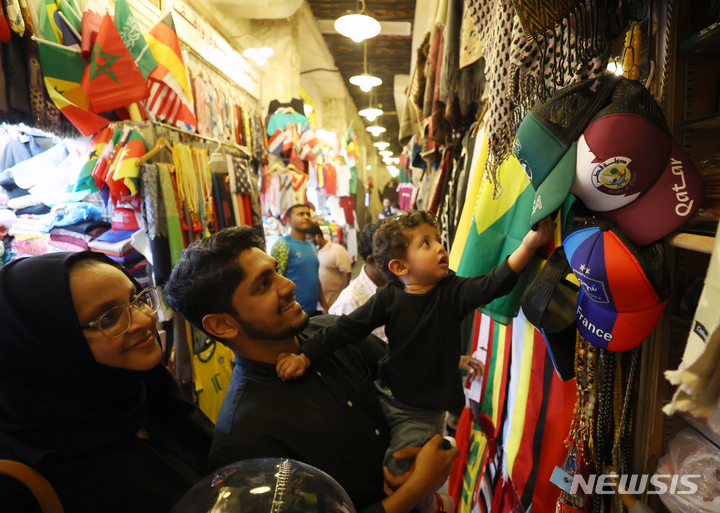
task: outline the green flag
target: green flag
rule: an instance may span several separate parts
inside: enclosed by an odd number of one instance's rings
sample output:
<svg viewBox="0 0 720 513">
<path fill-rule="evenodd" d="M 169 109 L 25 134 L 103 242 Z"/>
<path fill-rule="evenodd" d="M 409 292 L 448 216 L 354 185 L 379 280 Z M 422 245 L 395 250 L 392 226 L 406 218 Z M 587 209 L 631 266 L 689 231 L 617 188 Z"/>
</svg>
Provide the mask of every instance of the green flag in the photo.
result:
<svg viewBox="0 0 720 513">
<path fill-rule="evenodd" d="M 57 22 L 58 18 L 58 6 L 55 0 L 40 0 L 39 21 L 40 30 L 44 38 L 48 41 L 54 43 L 63 44 L 63 37 Z"/>
<path fill-rule="evenodd" d="M 81 33 L 82 31 L 81 23 L 82 15 L 77 6 L 75 0 L 60 0 L 59 5 L 59 10 L 65 17 L 68 22 L 76 32 Z"/>
<path fill-rule="evenodd" d="M 152 71 L 157 67 L 157 63 L 150 50 L 141 32 L 138 24 L 131 12 L 126 0 L 117 0 L 115 7 L 115 13 L 114 22 L 123 41 L 143 76 L 146 80 Z"/>
</svg>

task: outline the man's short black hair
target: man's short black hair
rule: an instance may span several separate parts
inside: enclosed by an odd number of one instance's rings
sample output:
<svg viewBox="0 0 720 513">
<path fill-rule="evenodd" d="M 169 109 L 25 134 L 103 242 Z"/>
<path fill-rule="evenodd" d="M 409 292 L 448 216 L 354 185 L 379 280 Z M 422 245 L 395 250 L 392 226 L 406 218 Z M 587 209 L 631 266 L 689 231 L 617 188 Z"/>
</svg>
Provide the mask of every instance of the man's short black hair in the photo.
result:
<svg viewBox="0 0 720 513">
<path fill-rule="evenodd" d="M 358 251 L 360 256 L 365 260 L 373 253 L 373 236 L 382 223 L 382 221 L 376 221 L 366 225 L 362 230 L 358 244 Z"/>
<path fill-rule="evenodd" d="M 310 225 L 310 227 L 305 233 L 308 235 L 314 236 L 319 235 L 324 237 L 324 235 L 321 228 L 320 228 L 318 224 L 314 223 Z"/>
<path fill-rule="evenodd" d="M 291 218 L 293 210 L 297 208 L 304 207 L 310 209 L 309 205 L 305 204 L 295 204 L 287 209 L 286 214 L 286 218 L 289 219 Z"/>
<path fill-rule="evenodd" d="M 212 337 L 202 326 L 203 317 L 208 314 L 225 313 L 236 315 L 232 303 L 232 295 L 245 277 L 244 271 L 237 261 L 240 254 L 244 251 L 256 248 L 265 251 L 265 242 L 252 227 L 229 227 L 207 238 L 196 241 L 183 251 L 180 260 L 176 265 L 164 289 L 165 299 L 169 306 L 197 328 Z"/>
</svg>

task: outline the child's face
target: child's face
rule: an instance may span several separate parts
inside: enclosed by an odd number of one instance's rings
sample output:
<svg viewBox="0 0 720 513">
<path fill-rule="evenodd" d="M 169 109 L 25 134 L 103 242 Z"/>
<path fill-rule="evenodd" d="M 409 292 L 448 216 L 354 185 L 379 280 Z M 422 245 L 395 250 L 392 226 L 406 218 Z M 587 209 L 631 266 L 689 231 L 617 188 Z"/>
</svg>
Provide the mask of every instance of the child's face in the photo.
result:
<svg viewBox="0 0 720 513">
<path fill-rule="evenodd" d="M 403 260 L 408 270 L 408 274 L 417 284 L 430 285 L 437 283 L 447 275 L 449 258 L 445 248 L 439 241 L 439 236 L 435 228 L 427 224 L 422 224 L 412 230 L 412 237 Z"/>
</svg>

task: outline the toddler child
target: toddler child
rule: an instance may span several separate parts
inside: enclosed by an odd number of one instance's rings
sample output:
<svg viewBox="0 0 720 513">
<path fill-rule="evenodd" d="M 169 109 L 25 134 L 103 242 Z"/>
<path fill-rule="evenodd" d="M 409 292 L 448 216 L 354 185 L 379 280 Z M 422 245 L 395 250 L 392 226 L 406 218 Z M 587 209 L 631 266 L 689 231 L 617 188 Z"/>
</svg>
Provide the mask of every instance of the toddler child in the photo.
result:
<svg viewBox="0 0 720 513">
<path fill-rule="evenodd" d="M 556 224 L 548 217 L 539 223 L 538 230 L 529 232 L 518 249 L 488 274 L 470 278 L 461 278 L 448 269 L 449 257 L 440 240 L 435 215 L 425 211 L 409 211 L 383 223 L 373 236 L 373 257 L 389 282 L 363 305 L 348 315 L 343 315 L 331 326 L 317 332 L 302 345 L 303 354 L 281 353 L 277 365 L 278 376 L 283 380 L 299 376 L 314 362 L 347 344 L 361 341 L 378 327 L 384 325 L 388 341 L 387 356 L 379 363 L 379 378 L 375 383 L 384 412 L 391 430 L 391 443 L 384 462 L 392 474 L 399 475 L 408 470 L 409 462 L 393 458 L 394 452 L 408 445 L 421 446 L 436 433 L 442 434 L 445 411 L 458 411 L 464 407 L 465 399 L 458 371 L 461 354 L 460 324 L 468 313 L 510 292 L 517 282 L 518 276 L 537 249 L 552 240 Z M 437 509 L 432 496 L 416 508 L 422 511 L 433 511 Z"/>
</svg>

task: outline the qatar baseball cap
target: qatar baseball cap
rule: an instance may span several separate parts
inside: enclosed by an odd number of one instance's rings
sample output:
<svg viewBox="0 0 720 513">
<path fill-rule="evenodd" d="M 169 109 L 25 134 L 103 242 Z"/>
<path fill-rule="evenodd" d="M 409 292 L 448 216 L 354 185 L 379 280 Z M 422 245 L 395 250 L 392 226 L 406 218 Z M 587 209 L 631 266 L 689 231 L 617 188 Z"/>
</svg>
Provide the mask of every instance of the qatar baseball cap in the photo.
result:
<svg viewBox="0 0 720 513">
<path fill-rule="evenodd" d="M 111 229 L 105 232 L 96 239 L 99 241 L 113 243 L 129 239 L 134 233 L 140 229 L 136 213 L 133 209 L 129 208 L 118 207 L 113 210 L 111 214 Z"/>
<path fill-rule="evenodd" d="M 575 368 L 574 363 L 576 336 L 575 313 L 579 287 L 565 278 L 571 271 L 563 247 L 558 247 L 553 252 L 525 293 L 521 302 L 523 311 L 527 319 L 542 335 L 558 377 L 563 381 L 567 381 L 575 377 Z"/>
<path fill-rule="evenodd" d="M 675 229 L 698 210 L 703 194 L 699 174 L 673 138 L 661 109 L 644 86 L 635 80 L 621 79 L 613 94 L 611 104 L 598 113 L 578 140 L 576 174 L 570 191 L 592 211 L 620 226 L 634 244 L 644 245 L 657 240 Z M 636 202 L 640 202 L 636 207 L 628 208 Z"/>
<path fill-rule="evenodd" d="M 531 223 L 534 229 L 538 222 L 556 211 L 568 195 L 574 178 L 577 158 L 577 148 L 576 141 L 596 114 L 607 106 L 620 77 L 613 75 L 605 75 L 597 78 L 585 80 L 562 89 L 553 94 L 546 102 L 538 101 L 526 116 L 518 128 L 513 148 L 514 152 L 536 191 L 531 218 Z"/>
<path fill-rule="evenodd" d="M 564 248 L 571 268 L 581 285 L 575 312 L 576 324 L 580 333 L 587 341 L 600 348 L 615 351 L 626 351 L 635 347 L 648 337 L 658 322 L 670 293 L 670 275 L 663 247 L 660 242 L 640 248 L 631 243 L 621 230 L 606 222 L 581 213 L 573 213 L 569 222 L 569 233 L 564 240 Z"/>
</svg>

